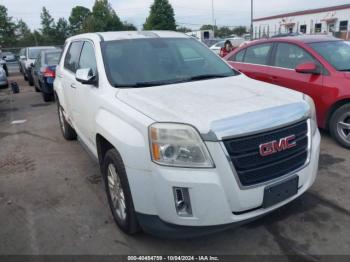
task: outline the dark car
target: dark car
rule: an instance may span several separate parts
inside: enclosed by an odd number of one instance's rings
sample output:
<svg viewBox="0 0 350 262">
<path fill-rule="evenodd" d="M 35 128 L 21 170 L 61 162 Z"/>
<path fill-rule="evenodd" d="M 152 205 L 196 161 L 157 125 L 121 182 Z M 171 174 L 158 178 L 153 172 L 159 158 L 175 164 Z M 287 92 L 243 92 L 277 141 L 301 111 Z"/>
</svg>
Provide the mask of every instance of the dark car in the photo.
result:
<svg viewBox="0 0 350 262">
<path fill-rule="evenodd" d="M 335 38 L 326 36 L 295 36 L 256 41 L 237 49 L 225 58 L 232 67 L 252 78 L 299 91 L 312 97 L 316 106 L 318 124 L 320 128 L 328 129 L 334 138 L 343 146 L 350 149 L 350 42 Z"/>
<path fill-rule="evenodd" d="M 32 72 L 35 89 L 38 92 L 42 92 L 42 95 L 45 102 L 54 101 L 53 84 L 55 77 L 56 66 L 59 62 L 62 50 L 60 49 L 55 49 L 53 50 L 49 50 L 41 51 L 38 56 L 34 65 Z"/>
</svg>

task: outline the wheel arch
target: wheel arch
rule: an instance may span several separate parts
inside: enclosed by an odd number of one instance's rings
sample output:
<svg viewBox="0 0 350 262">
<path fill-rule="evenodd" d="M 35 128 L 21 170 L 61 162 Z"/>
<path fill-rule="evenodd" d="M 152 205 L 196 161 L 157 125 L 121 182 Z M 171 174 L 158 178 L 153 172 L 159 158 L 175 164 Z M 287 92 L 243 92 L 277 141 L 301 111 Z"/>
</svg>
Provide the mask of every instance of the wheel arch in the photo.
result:
<svg viewBox="0 0 350 262">
<path fill-rule="evenodd" d="M 350 98 L 345 98 L 340 100 L 339 100 L 331 106 L 331 107 L 328 111 L 326 117 L 325 125 L 325 129 L 329 130 L 329 126 L 331 119 L 332 116 L 335 111 L 339 108 L 347 104 L 350 104 Z"/>
</svg>

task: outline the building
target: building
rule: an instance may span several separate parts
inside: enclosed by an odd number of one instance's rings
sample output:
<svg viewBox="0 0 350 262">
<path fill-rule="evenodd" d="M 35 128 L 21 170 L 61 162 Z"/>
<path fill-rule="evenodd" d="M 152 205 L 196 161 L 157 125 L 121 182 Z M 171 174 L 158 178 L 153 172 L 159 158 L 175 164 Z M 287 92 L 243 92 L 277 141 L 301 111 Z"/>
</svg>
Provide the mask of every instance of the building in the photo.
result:
<svg viewBox="0 0 350 262">
<path fill-rule="evenodd" d="M 350 11 L 350 4 L 343 5 L 314 9 L 277 15 L 255 19 L 253 21 L 253 38 L 264 38 L 273 36 L 278 34 L 289 33 L 312 34 L 327 34 L 336 36 L 345 39 L 349 39 L 350 37 L 349 29 Z"/>
</svg>

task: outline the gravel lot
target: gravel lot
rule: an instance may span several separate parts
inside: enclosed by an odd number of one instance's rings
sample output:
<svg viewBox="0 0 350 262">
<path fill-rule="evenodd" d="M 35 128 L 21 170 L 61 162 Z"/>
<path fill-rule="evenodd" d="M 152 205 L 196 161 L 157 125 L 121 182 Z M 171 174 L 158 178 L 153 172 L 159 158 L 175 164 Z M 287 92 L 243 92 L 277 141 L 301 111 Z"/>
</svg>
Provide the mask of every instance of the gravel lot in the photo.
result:
<svg viewBox="0 0 350 262">
<path fill-rule="evenodd" d="M 108 207 L 98 166 L 77 142 L 68 142 L 63 139 L 59 129 L 55 103 L 43 103 L 41 95 L 28 86 L 20 75 L 12 75 L 9 80 L 17 81 L 21 88 L 21 94 L 14 95 L 8 90 L 0 90 L 0 254 L 182 254 L 209 254 L 213 255 L 234 254 L 299 254 L 307 260 L 313 260 L 318 255 L 350 254 L 350 163 L 349 152 L 335 144 L 328 134 L 323 132 L 322 149 L 318 179 L 310 191 L 299 199 L 271 214 L 248 225 L 198 239 L 186 240 L 162 240 L 142 233 L 134 237 L 125 236 L 114 223 Z M 21 124 L 10 124 L 17 120 L 27 120 Z"/>
</svg>

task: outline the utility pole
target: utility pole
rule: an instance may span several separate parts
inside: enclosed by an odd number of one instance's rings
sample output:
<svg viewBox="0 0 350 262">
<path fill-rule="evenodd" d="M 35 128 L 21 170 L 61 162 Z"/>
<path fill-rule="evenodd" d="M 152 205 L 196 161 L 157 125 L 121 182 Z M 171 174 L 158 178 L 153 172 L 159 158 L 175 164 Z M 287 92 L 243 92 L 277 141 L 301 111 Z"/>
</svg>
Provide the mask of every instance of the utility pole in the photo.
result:
<svg viewBox="0 0 350 262">
<path fill-rule="evenodd" d="M 214 5 L 214 0 L 212 0 L 212 24 L 214 36 L 215 39 L 215 24 L 216 24 L 215 20 Z"/>
<path fill-rule="evenodd" d="M 253 4 L 253 0 L 251 0 L 251 20 L 250 33 L 250 37 L 252 41 L 253 38 L 253 6 L 254 8 Z"/>
</svg>

